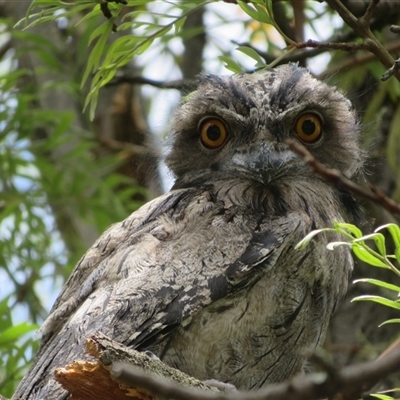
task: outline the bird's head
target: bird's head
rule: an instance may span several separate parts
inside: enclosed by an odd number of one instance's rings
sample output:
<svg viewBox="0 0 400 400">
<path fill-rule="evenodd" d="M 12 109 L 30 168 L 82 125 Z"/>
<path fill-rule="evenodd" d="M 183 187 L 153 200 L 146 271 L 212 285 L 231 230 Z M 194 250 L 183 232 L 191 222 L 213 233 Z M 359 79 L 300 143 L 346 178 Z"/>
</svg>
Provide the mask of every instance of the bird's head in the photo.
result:
<svg viewBox="0 0 400 400">
<path fill-rule="evenodd" d="M 287 138 L 295 139 L 305 146 L 315 157 L 329 167 L 339 169 L 346 177 L 352 177 L 361 165 L 361 154 L 358 143 L 358 123 L 350 101 L 339 91 L 314 78 L 307 70 L 294 64 L 288 64 L 272 69 L 268 69 L 250 74 L 239 74 L 225 77 L 209 75 L 202 77 L 198 89 L 187 98 L 172 123 L 172 149 L 166 160 L 168 166 L 176 176 L 178 185 L 185 186 L 194 180 L 211 178 L 215 176 L 227 176 L 255 181 L 267 185 L 271 182 L 284 179 L 299 179 L 304 174 L 310 177 L 312 173 L 300 158 L 290 150 L 285 142 Z"/>
</svg>

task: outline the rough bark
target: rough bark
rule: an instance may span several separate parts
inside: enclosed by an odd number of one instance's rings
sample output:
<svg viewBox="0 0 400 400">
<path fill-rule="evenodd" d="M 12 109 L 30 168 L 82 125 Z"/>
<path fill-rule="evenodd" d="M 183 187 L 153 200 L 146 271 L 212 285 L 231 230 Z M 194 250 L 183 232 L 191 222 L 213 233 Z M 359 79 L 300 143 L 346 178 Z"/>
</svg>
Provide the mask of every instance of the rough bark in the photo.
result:
<svg viewBox="0 0 400 400">
<path fill-rule="evenodd" d="M 87 353 L 98 359 L 95 361 L 84 361 L 78 360 L 69 365 L 64 368 L 58 368 L 55 372 L 56 379 L 71 395 L 70 400 L 90 400 L 94 399 L 105 400 L 113 399 L 118 400 L 128 399 L 147 400 L 153 400 L 157 398 L 147 390 L 139 387 L 125 384 L 113 377 L 110 373 L 111 367 L 113 363 L 118 362 L 126 363 L 132 366 L 139 368 L 143 371 L 171 380 L 183 386 L 205 390 L 212 390 L 217 391 L 217 389 L 212 388 L 201 381 L 195 379 L 173 368 L 169 367 L 157 359 L 140 352 L 130 349 L 112 340 L 100 333 L 99 333 L 87 339 L 86 344 Z"/>
</svg>

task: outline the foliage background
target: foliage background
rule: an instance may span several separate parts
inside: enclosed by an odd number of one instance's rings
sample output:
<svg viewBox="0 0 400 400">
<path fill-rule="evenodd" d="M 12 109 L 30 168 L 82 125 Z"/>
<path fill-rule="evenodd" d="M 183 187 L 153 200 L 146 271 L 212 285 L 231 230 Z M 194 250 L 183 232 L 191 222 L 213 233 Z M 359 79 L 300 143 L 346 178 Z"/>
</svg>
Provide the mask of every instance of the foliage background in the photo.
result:
<svg viewBox="0 0 400 400">
<path fill-rule="evenodd" d="M 326 2 L 300 0 L 267 2 L 279 29 L 273 28 L 271 17 L 258 0 L 255 7 L 242 2 L 205 2 L 130 0 L 127 5 L 88 0 L 82 1 L 0 1 L 0 359 L 0 393 L 9 397 L 24 374 L 38 345 L 38 338 L 32 334 L 44 319 L 63 283 L 82 254 L 109 225 L 124 218 L 146 200 L 161 193 L 172 179 L 157 163 L 157 151 L 149 151 L 146 145 L 167 134 L 169 118 L 182 93 L 192 86 L 194 77 L 201 72 L 231 73 L 224 65 L 234 70 L 250 70 L 272 62 L 297 61 L 346 92 L 357 108 L 363 125 L 362 145 L 368 155 L 362 182 L 369 181 L 400 202 L 400 86 L 395 77 L 384 83 L 379 80 L 385 69 L 372 53 L 333 51 L 320 48 L 289 51 L 283 50 L 291 41 L 302 42 L 308 39 L 359 43 L 357 36 Z M 354 304 L 347 300 L 333 322 L 326 346 L 341 364 L 376 357 L 396 336 L 396 328 L 390 325 L 377 329 L 379 323 L 396 316 L 397 311 L 371 303 Z M 396 59 L 400 52 L 400 36 L 389 31 L 390 24 L 400 24 L 400 2 L 383 2 L 375 9 L 371 22 L 372 32 Z M 396 219 L 380 208 L 362 200 L 366 215 L 364 231 Z M 348 299 L 363 293 L 394 296 L 383 288 L 360 283 L 351 287 Z M 375 277 L 392 282 L 393 278 L 382 270 L 372 270 L 360 264 L 355 271 L 355 278 Z M 357 17 L 363 15 L 369 3 L 365 1 L 342 1 Z M 23 19 L 31 6 L 30 15 L 41 12 L 27 22 L 49 20 L 22 30 L 26 23 L 15 24 Z M 113 17 L 106 19 L 107 9 Z M 118 30 L 112 33 L 114 23 Z"/>
</svg>

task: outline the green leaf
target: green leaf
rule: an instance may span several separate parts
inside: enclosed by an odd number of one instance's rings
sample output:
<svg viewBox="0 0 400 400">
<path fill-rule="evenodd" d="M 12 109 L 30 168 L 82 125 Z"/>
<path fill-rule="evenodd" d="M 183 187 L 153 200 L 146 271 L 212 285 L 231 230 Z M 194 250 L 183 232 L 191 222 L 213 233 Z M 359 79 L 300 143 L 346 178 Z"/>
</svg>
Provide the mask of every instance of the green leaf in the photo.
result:
<svg viewBox="0 0 400 400">
<path fill-rule="evenodd" d="M 370 301 L 378 303 L 395 309 L 400 310 L 400 303 L 397 302 L 383 297 L 377 296 L 363 295 L 361 296 L 355 297 L 352 301 L 352 302 L 359 301 Z"/>
<path fill-rule="evenodd" d="M 387 324 L 396 323 L 400 323 L 400 319 L 392 319 L 385 321 L 378 326 L 380 327 Z"/>
<path fill-rule="evenodd" d="M 377 232 L 383 229 L 387 229 L 391 235 L 394 243 L 396 247 L 400 247 L 400 227 L 396 224 L 392 223 L 390 223 L 379 227 L 374 231 Z"/>
<path fill-rule="evenodd" d="M 304 249 L 308 246 L 310 242 L 314 237 L 315 236 L 322 232 L 327 231 L 334 231 L 334 229 L 330 228 L 322 228 L 324 229 L 315 230 L 306 235 L 295 247 L 295 249 Z"/>
<path fill-rule="evenodd" d="M 185 23 L 187 18 L 185 17 L 180 19 L 174 24 L 175 30 L 175 34 L 178 34 L 182 29 Z"/>
<path fill-rule="evenodd" d="M 32 22 L 24 27 L 25 30 L 48 21 L 53 21 L 62 18 L 67 18 L 71 16 L 79 15 L 83 11 L 89 8 L 93 8 L 94 4 L 93 0 L 80 0 L 79 4 L 75 3 L 68 3 L 61 1 L 47 1 L 32 1 L 30 6 L 28 9 L 26 17 L 15 24 L 15 28 L 24 22 L 26 23 L 32 20 Z M 42 8 L 39 13 L 30 13 L 34 6 L 38 6 Z"/>
<path fill-rule="evenodd" d="M 332 251 L 333 250 L 337 247 L 344 246 L 352 246 L 352 244 L 348 242 L 345 242 L 339 241 L 337 242 L 332 242 L 328 243 L 326 247 L 327 249 Z"/>
<path fill-rule="evenodd" d="M 398 262 L 400 263 L 400 228 L 397 224 L 391 223 L 387 224 L 379 227 L 374 231 L 377 232 L 383 229 L 387 229 L 389 232 L 391 236 L 395 246 L 395 256 Z"/>
<path fill-rule="evenodd" d="M 361 237 L 362 238 L 355 239 L 353 243 L 357 242 L 361 242 L 362 246 L 364 241 L 369 240 L 374 240 L 375 244 L 378 249 L 379 253 L 384 257 L 386 256 L 385 237 L 380 233 L 372 233 L 372 234 Z"/>
<path fill-rule="evenodd" d="M 369 278 L 364 278 L 362 279 L 358 279 L 353 281 L 353 283 L 365 282 L 368 283 L 381 287 L 397 292 L 400 292 L 400 287 L 383 281 L 375 279 Z"/>
<path fill-rule="evenodd" d="M 269 15 L 272 19 L 274 19 L 273 6 L 273 0 L 266 0 L 268 1 L 263 0 L 263 2 L 265 5 L 267 11 Z"/>
<path fill-rule="evenodd" d="M 350 232 L 350 234 L 356 238 L 360 238 L 363 236 L 362 232 L 359 228 L 354 225 L 348 223 L 338 222 L 334 222 L 334 226 L 340 234 L 340 230 L 343 229 L 344 229 L 349 232 Z"/>
<path fill-rule="evenodd" d="M 385 263 L 373 255 L 371 254 L 370 250 L 368 250 L 362 245 L 356 242 L 352 242 L 352 249 L 357 258 L 364 262 L 365 262 L 370 265 L 382 268 L 390 269 L 390 267 Z"/>
<path fill-rule="evenodd" d="M 77 26 L 88 20 L 101 14 L 102 14 L 102 12 L 99 4 L 93 8 L 93 10 L 88 13 L 81 19 L 74 25 Z M 90 44 L 91 40 L 89 40 L 89 42 Z"/>
<path fill-rule="evenodd" d="M 264 7 L 256 4 L 253 6 L 257 8 L 254 8 L 248 4 L 242 1 L 238 0 L 237 2 L 238 4 L 244 12 L 254 19 L 258 21 L 263 23 L 272 24 L 272 20 Z"/>
<path fill-rule="evenodd" d="M 29 324 L 25 322 L 22 323 L 14 326 L 13 326 L 5 330 L 1 333 L 0 334 L 0 346 L 2 346 L 6 344 L 17 340 L 18 338 L 27 333 L 38 329 L 39 327 L 38 325 L 34 324 Z"/>
<path fill-rule="evenodd" d="M 0 301 L 0 315 L 2 316 L 0 319 L 0 332 L 5 330 L 12 326 L 12 322 L 10 310 L 8 304 L 8 303 L 10 296 L 6 297 Z"/>
<path fill-rule="evenodd" d="M 255 67 L 260 68 L 266 67 L 267 66 L 265 62 L 259 54 L 253 49 L 249 47 L 245 46 L 240 46 L 236 49 L 239 51 L 240 51 L 245 54 L 251 58 L 256 61 Z"/>
<path fill-rule="evenodd" d="M 270 24 L 274 25 L 274 22 L 270 15 L 269 14 L 267 9 L 262 5 L 254 4 L 254 6 L 256 9 L 258 13 L 258 21 L 263 23 Z"/>
<path fill-rule="evenodd" d="M 381 400 L 393 400 L 393 397 L 385 395 L 379 394 L 370 394 L 369 396 L 377 398 Z"/>
<path fill-rule="evenodd" d="M 102 25 L 98 27 L 94 33 L 101 28 L 100 33 L 101 35 L 89 56 L 84 74 L 81 83 L 81 87 L 83 87 L 85 83 L 91 72 L 94 72 L 98 67 L 106 45 L 108 37 L 111 34 L 113 26 L 113 22 L 110 20 L 105 21 Z"/>
<path fill-rule="evenodd" d="M 222 55 L 218 57 L 221 61 L 225 63 L 225 67 L 229 70 L 235 73 L 239 73 L 243 72 L 243 68 L 236 62 L 230 58 Z"/>
</svg>

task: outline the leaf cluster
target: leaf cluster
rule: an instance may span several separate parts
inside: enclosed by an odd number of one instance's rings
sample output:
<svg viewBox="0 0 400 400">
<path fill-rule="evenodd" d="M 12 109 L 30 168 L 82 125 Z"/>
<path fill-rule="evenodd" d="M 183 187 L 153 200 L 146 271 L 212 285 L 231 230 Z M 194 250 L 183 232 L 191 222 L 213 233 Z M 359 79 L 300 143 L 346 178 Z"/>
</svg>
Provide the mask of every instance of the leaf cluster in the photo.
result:
<svg viewBox="0 0 400 400">
<path fill-rule="evenodd" d="M 75 112 L 71 111 L 43 110 L 35 106 L 39 100 L 38 94 L 53 87 L 77 97 L 77 104 L 85 104 L 93 117 L 101 88 L 110 82 L 117 71 L 151 48 L 160 43 L 165 44 L 175 37 L 186 37 L 201 30 L 186 30 L 185 21 L 189 15 L 214 1 L 175 1 L 129 0 L 125 5 L 120 1 L 92 0 L 33 0 L 26 18 L 16 26 L 26 25 L 26 32 L 14 31 L 15 38 L 24 42 L 26 47 L 18 52 L 31 51 L 43 61 L 42 73 L 50 77 L 44 85 L 32 91 L 19 90 L 19 81 L 31 75 L 32 71 L 16 71 L 1 77 L 0 117 L 2 122 L 0 132 L 0 181 L 2 196 L 0 200 L 0 271 L 12 284 L 6 293 L 1 290 L 0 302 L 11 308 L 23 304 L 31 320 L 40 323 L 44 316 L 42 292 L 47 281 L 58 286 L 69 273 L 76 259 L 85 249 L 68 219 L 59 217 L 74 214 L 101 232 L 111 223 L 124 217 L 138 205 L 131 202 L 132 193 L 139 190 L 132 181 L 114 172 L 120 161 L 115 156 L 97 157 L 98 143 L 92 133 L 90 124 L 77 128 Z M 250 58 L 256 69 L 274 65 L 294 49 L 294 39 L 281 26 L 273 6 L 280 5 L 288 17 L 295 2 L 274 2 L 270 0 L 255 0 L 248 2 L 238 0 L 237 4 L 248 17 L 243 23 L 249 33 L 250 43 L 240 43 L 237 49 L 240 54 Z M 334 227 L 312 233 L 299 246 L 306 245 L 312 237 L 322 231 L 331 231 L 341 234 L 347 241 L 329 244 L 331 251 L 337 246 L 350 246 L 356 257 L 375 267 L 387 269 L 399 276 L 399 228 L 394 224 L 387 225 L 366 236 L 356 227 L 349 224 L 337 223 Z M 61 54 L 52 40 L 32 33 L 31 28 L 44 22 L 66 20 L 71 30 L 78 29 L 84 31 L 78 44 L 80 50 L 82 70 L 76 72 L 75 79 L 67 80 L 62 78 L 66 54 Z M 388 98 L 395 103 L 393 118 L 388 134 L 387 156 L 392 170 L 396 172 L 399 144 L 399 83 L 388 82 L 373 93 L 362 121 L 376 128 Z M 25 361 L 28 350 L 35 347 L 33 340 L 21 341 L 21 334 L 34 327 L 34 323 L 9 331 L 13 322 L 10 314 L 4 317 L 3 333 L 12 338 L 2 344 L 15 352 L 14 362 L 7 358 L 2 366 L 8 371 Z M 372 61 L 367 66 L 353 62 L 341 76 L 338 86 L 347 90 L 362 87 L 370 74 L 378 80 L 384 69 L 378 62 Z M 326 18 L 333 16 L 324 3 L 319 8 L 307 3 L 305 7 L 306 19 L 305 26 L 315 33 L 318 29 L 316 23 L 322 15 Z M 400 302 L 388 296 L 359 296 L 353 301 L 372 301 L 398 310 Z M 221 59 L 231 71 L 241 72 L 245 69 L 239 60 L 221 46 Z M 399 293 L 399 285 L 368 278 L 357 281 L 384 288 L 388 293 Z M 394 254 L 387 254 L 385 236 L 380 232 L 386 228 L 395 246 Z M 18 367 L 16 374 L 2 381 L 8 395 L 19 376 Z M 346 55 L 336 53 L 330 56 L 334 74 Z M 373 144 L 376 139 L 375 129 L 370 130 L 374 133 L 365 139 Z M 283 44 L 279 47 L 272 38 L 277 33 Z M 86 101 L 78 97 L 88 88 Z M 264 52 L 258 51 L 254 44 L 260 44 Z M 161 13 L 154 4 L 164 5 Z M 383 323 L 399 323 L 397 318 Z M 220 23 L 228 22 L 228 17 L 223 16 Z M 24 349 L 21 354 L 15 350 L 19 346 Z"/>
<path fill-rule="evenodd" d="M 179 36 L 188 15 L 203 7 L 212 1 L 207 0 L 199 2 L 188 1 L 175 3 L 165 2 L 170 5 L 169 9 L 162 13 L 148 12 L 147 7 L 153 1 L 149 0 L 130 0 L 125 4 L 109 2 L 107 17 L 90 35 L 87 45 L 91 49 L 81 83 L 82 88 L 91 77 L 90 89 L 85 102 L 85 107 L 90 106 L 90 117 L 93 119 L 100 89 L 112 80 L 118 70 L 129 63 L 132 59 L 146 51 L 156 39 L 165 40 L 168 36 L 169 32 L 173 32 L 174 37 Z M 27 16 L 28 25 L 26 29 L 41 23 L 79 15 L 82 11 L 86 11 L 85 15 L 78 21 L 76 25 L 96 19 L 103 14 L 102 7 L 104 2 L 96 0 L 86 0 L 81 2 L 54 0 L 47 1 L 41 0 L 33 0 Z M 109 37 L 116 30 L 119 37 L 110 44 Z M 122 8 L 128 6 L 133 10 L 121 15 Z M 37 7 L 41 8 L 39 12 L 32 12 Z M 22 20 L 17 25 L 22 24 Z M 119 25 L 115 24 L 120 21 Z"/>
<path fill-rule="evenodd" d="M 133 194 L 142 191 L 132 179 L 115 172 L 121 161 L 116 154 L 98 157 L 98 143 L 90 131 L 77 126 L 74 110 L 44 109 L 38 106 L 42 96 L 57 89 L 57 94 L 66 93 L 70 96 L 76 96 L 77 83 L 65 81 L 64 66 L 56 58 L 57 50 L 50 40 L 38 35 L 16 32 L 14 37 L 24 43 L 16 55 L 32 52 L 40 56 L 43 67 L 37 74 L 47 74 L 50 78 L 38 87 L 38 83 L 31 79 L 31 71 L 20 69 L 11 70 L 0 76 L 0 282 L 0 392 L 6 396 L 10 396 L 29 365 L 29 361 L 37 349 L 38 339 L 33 337 L 32 333 L 45 317 L 56 295 L 78 258 L 88 247 L 76 233 L 76 216 L 92 226 L 97 235 L 117 220 L 121 220 L 140 205 L 132 201 Z M 21 318 L 31 322 L 17 323 Z"/>
<path fill-rule="evenodd" d="M 372 234 L 364 235 L 360 229 L 356 226 L 348 223 L 335 222 L 333 228 L 325 228 L 312 231 L 301 241 L 297 244 L 296 249 L 303 249 L 308 246 L 311 240 L 317 235 L 323 232 L 334 232 L 339 234 L 344 237 L 347 241 L 341 241 L 331 242 L 327 245 L 327 249 L 332 251 L 339 246 L 348 246 L 359 260 L 371 266 L 391 270 L 399 279 L 400 275 L 399 264 L 400 266 L 400 228 L 397 224 L 391 223 L 378 227 Z M 353 302 L 362 301 L 371 301 L 394 309 L 400 312 L 400 284 L 394 284 L 381 280 L 369 278 L 356 279 L 353 283 L 367 283 L 385 289 L 390 293 L 394 293 L 397 297 L 369 295 L 364 295 L 358 296 L 352 299 Z M 386 230 L 390 236 L 394 245 L 394 254 L 387 254 L 387 245 L 385 236 L 380 232 Z M 396 323 L 400 323 L 400 314 L 399 318 L 395 318 L 384 321 L 379 326 Z M 372 395 L 383 400 L 391 400 L 394 398 L 384 393 Z"/>
<path fill-rule="evenodd" d="M 0 332 L 0 392 L 5 393 L 12 394 L 14 390 L 15 381 L 19 381 L 24 375 L 26 371 L 26 366 L 29 362 L 27 355 L 37 351 L 37 343 L 33 342 L 26 334 L 38 329 L 38 325 L 25 322 L 14 324 L 9 305 L 10 297 L 5 297 L 0 302 Z M 12 374 L 8 373 L 12 370 Z"/>
</svg>

